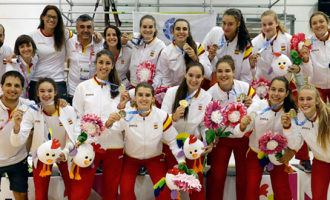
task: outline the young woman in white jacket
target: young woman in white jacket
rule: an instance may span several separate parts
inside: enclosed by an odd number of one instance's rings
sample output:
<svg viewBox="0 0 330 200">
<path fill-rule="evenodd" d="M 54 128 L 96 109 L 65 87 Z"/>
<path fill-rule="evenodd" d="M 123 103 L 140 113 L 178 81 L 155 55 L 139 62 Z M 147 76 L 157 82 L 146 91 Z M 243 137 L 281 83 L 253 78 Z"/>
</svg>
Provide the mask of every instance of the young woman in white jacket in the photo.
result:
<svg viewBox="0 0 330 200">
<path fill-rule="evenodd" d="M 177 132 L 172 124 L 172 120 L 169 114 L 153 105 L 152 104 L 155 100 L 155 96 L 154 88 L 148 83 L 143 82 L 137 85 L 135 92 L 135 97 L 136 105 L 132 104 L 133 108 L 128 103 L 125 110 L 128 116 L 123 120 L 118 112 L 112 113 L 106 122 L 106 126 L 110 128 L 110 132 L 106 135 L 110 138 L 112 134 L 117 134 L 124 130 L 125 132 L 125 142 L 124 146 L 125 150 L 123 170 L 120 183 L 120 198 L 124 200 L 132 200 L 136 199 L 134 192 L 134 188 L 137 174 L 140 167 L 145 165 L 154 184 L 155 184 L 163 177 L 165 177 L 167 170 L 162 151 L 162 140 L 166 142 L 169 146 L 178 163 L 185 162 L 184 156 L 177 158 L 177 156 L 180 150 L 178 147 L 176 140 Z M 157 199 L 170 199 L 170 191 L 166 186 L 164 190 Z M 129 114 L 129 112 L 140 112 L 133 114 Z"/>
<path fill-rule="evenodd" d="M 236 126 L 233 134 L 240 137 L 246 134 L 250 134 L 249 141 L 249 148 L 246 154 L 247 158 L 246 164 L 247 184 L 246 200 L 259 200 L 259 189 L 264 169 L 264 167 L 259 165 L 259 160 L 257 156 L 260 151 L 258 143 L 259 139 L 268 131 L 273 133 L 277 132 L 283 136 L 283 127 L 281 123 L 281 116 L 285 113 L 289 112 L 292 109 L 297 110 L 297 108 L 290 89 L 288 80 L 284 77 L 278 76 L 271 81 L 269 92 L 269 100 L 265 100 L 255 101 L 248 109 L 248 115 L 252 112 L 260 113 L 256 117 L 252 122 L 251 116 L 247 115 L 242 118 L 241 124 Z M 292 198 L 289 182 L 288 172 L 285 171 L 285 165 L 274 165 L 274 169 L 270 171 L 271 181 L 274 194 L 274 199 L 291 200 Z M 278 161 L 282 163 L 287 163 L 294 156 L 295 152 L 294 150 L 298 150 L 302 144 L 297 144 L 295 140 L 287 136 L 288 144 L 284 154 Z"/>
<path fill-rule="evenodd" d="M 236 179 L 236 193 L 237 199 L 244 199 L 246 190 L 246 177 L 245 154 L 248 148 L 248 144 L 249 140 L 248 137 L 236 138 L 232 135 L 227 138 L 220 138 L 218 144 L 213 149 L 210 159 L 211 168 L 208 175 L 207 188 L 207 199 L 222 199 L 229 160 L 233 151 L 235 157 Z M 236 73 L 234 60 L 229 55 L 221 57 L 217 62 L 217 78 L 218 82 L 207 91 L 212 96 L 213 100 L 220 101 L 222 108 L 232 102 L 241 102 L 248 108 L 254 100 L 259 100 L 259 98 L 254 91 L 254 90 L 248 83 L 234 79 L 235 73 Z M 239 97 L 243 92 L 246 96 L 245 100 L 241 101 Z M 233 132 L 233 128 L 227 126 L 226 131 Z"/>
<path fill-rule="evenodd" d="M 195 135 L 195 137 L 203 141 L 206 141 L 205 134 L 206 129 L 205 129 L 203 121 L 206 107 L 212 100 L 212 96 L 200 87 L 204 78 L 204 68 L 202 64 L 197 61 L 192 61 L 187 65 L 184 77 L 179 86 L 175 86 L 168 89 L 164 98 L 161 109 L 165 111 L 171 115 L 172 121 L 174 127 L 178 133 L 187 133 L 191 135 Z M 172 169 L 176 164 L 176 160 L 170 150 L 168 144 L 163 144 L 163 150 L 166 155 L 165 159 L 166 163 L 168 169 Z M 189 195 L 191 200 L 200 200 L 205 199 L 204 188 L 202 183 L 202 190 L 199 192 L 194 192 Z M 184 99 L 188 96 L 194 94 L 188 101 L 189 105 L 185 108 L 185 107 L 179 105 L 179 101 Z M 188 168 L 193 168 L 194 164 L 194 160 L 190 160 L 186 159 Z M 206 150 L 203 154 L 211 152 L 213 147 L 213 143 L 209 146 L 205 147 Z M 198 173 L 200 182 L 203 183 L 203 173 L 201 171 L 196 173 Z M 203 158 L 202 161 L 203 164 Z"/>
<path fill-rule="evenodd" d="M 115 112 L 118 106 L 124 107 L 125 104 L 120 104 L 120 98 L 128 98 L 128 91 L 126 91 L 119 96 L 118 87 L 113 85 L 109 86 L 109 82 L 113 84 L 120 85 L 120 81 L 117 74 L 115 66 L 115 59 L 112 53 L 108 50 L 102 50 L 96 54 L 96 64 L 97 73 L 93 78 L 83 82 L 78 85 L 73 99 L 73 106 L 77 113 L 77 122 L 74 133 L 76 138 L 80 135 L 81 131 L 80 126 L 80 122 L 82 117 L 87 114 L 94 114 L 101 118 L 103 122 L 107 121 L 111 113 Z M 117 199 L 118 187 L 123 164 L 123 137 L 121 133 L 117 133 L 105 138 L 103 135 L 94 137 L 89 137 L 86 142 L 91 143 L 100 143 L 102 149 L 107 151 L 104 153 L 95 152 L 94 163 L 95 167 L 81 168 L 80 173 L 82 180 L 73 180 L 71 197 L 74 199 L 88 199 L 92 188 L 96 170 L 102 161 L 102 171 L 103 175 L 102 184 L 102 190 L 107 191 L 102 194 L 102 199 Z M 107 133 L 110 129 L 106 129 L 102 132 Z"/>
<path fill-rule="evenodd" d="M 245 25 L 244 18 L 240 10 L 232 8 L 225 11 L 222 21 L 222 27 L 216 27 L 212 28 L 210 32 L 206 35 L 203 41 L 202 46 L 207 49 L 208 53 L 208 57 L 211 62 L 214 72 L 216 69 L 216 64 L 219 58 L 223 57 L 225 55 L 230 55 L 235 61 L 235 66 L 236 72 L 234 78 L 238 80 L 244 81 L 248 83 L 252 83 L 252 78 L 251 67 L 249 61 L 249 57 L 252 52 L 252 47 L 250 37 L 247 29 Z M 211 86 L 216 83 L 216 76 L 213 72 Z"/>
<path fill-rule="evenodd" d="M 73 149 L 73 144 L 70 138 L 73 138 L 73 132 L 76 119 L 76 115 L 74 110 L 70 105 L 63 108 L 59 107 L 59 101 L 56 96 L 57 92 L 57 86 L 55 81 L 50 78 L 41 78 L 37 83 L 37 103 L 42 103 L 45 105 L 35 106 L 39 111 L 29 108 L 23 116 L 23 111 L 19 110 L 14 113 L 14 120 L 15 124 L 11 134 L 11 142 L 13 146 L 20 146 L 25 144 L 30 134 L 31 129 L 34 128 L 32 142 L 31 151 L 32 155 L 36 152 L 40 145 L 49 140 L 49 129 L 52 129 L 52 138 L 58 140 L 61 145 L 62 152 L 59 156 L 56 161 L 64 182 L 65 188 L 64 196 L 68 196 L 71 200 L 70 194 L 71 190 L 71 180 L 69 176 L 68 168 L 66 160 L 70 149 Z M 42 177 L 39 175 L 43 168 L 43 163 L 36 158 L 33 159 L 33 176 L 35 191 L 35 200 L 48 200 L 48 191 L 50 179 L 50 176 Z M 52 166 L 50 168 L 51 171 Z"/>
<path fill-rule="evenodd" d="M 184 76 L 188 63 L 192 61 L 197 61 L 201 63 L 204 68 L 204 77 L 210 80 L 212 72 L 212 67 L 210 62 L 208 58 L 202 45 L 194 41 L 191 32 L 190 25 L 188 21 L 184 19 L 177 19 L 173 25 L 173 29 L 172 33 L 175 39 L 168 46 L 164 48 L 160 56 L 159 61 L 160 61 L 158 67 L 161 69 L 157 71 L 158 74 L 161 73 L 160 75 L 156 75 L 156 78 L 161 79 L 154 82 L 161 82 L 163 86 L 173 86 L 180 85 Z"/>
<path fill-rule="evenodd" d="M 299 91 L 298 98 L 298 104 L 300 111 L 295 119 L 290 119 L 288 112 L 282 115 L 282 122 L 284 129 L 284 134 L 288 137 L 296 138 L 297 143 L 301 143 L 301 138 L 305 140 L 312 151 L 314 156 L 313 163 L 313 170 L 311 176 L 311 186 L 313 199 L 326 200 L 330 181 L 330 132 L 330 124 L 329 120 L 330 114 L 330 110 L 321 98 L 319 92 L 312 86 L 305 86 Z M 294 133 L 294 127 L 299 130 L 300 134 L 297 137 Z"/>
</svg>

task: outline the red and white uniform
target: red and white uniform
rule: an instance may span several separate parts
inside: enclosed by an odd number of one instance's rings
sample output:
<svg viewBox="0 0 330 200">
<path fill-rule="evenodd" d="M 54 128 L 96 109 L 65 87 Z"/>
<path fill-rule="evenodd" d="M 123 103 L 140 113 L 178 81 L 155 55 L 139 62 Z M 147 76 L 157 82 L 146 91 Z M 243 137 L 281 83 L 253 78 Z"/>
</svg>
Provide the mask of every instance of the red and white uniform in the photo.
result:
<svg viewBox="0 0 330 200">
<path fill-rule="evenodd" d="M 131 50 L 126 46 L 122 46 L 122 47 L 120 50 L 119 56 L 115 58 L 116 60 L 116 65 L 115 65 L 118 76 L 121 81 L 121 84 L 128 86 L 130 83 L 126 75 L 129 69 L 130 64 L 131 60 Z"/>
<path fill-rule="evenodd" d="M 7 56 L 12 54 L 13 53 L 12 49 L 8 45 L 4 44 L 0 47 L 0 77 L 2 77 L 2 76 L 6 71 L 5 64 L 7 63 L 5 59 L 6 57 Z"/>
<path fill-rule="evenodd" d="M 105 129 L 100 137 L 89 137 L 86 142 L 91 143 L 100 143 L 101 147 L 106 150 L 106 153 L 95 152 L 95 157 L 94 161 L 95 167 L 80 168 L 81 181 L 73 180 L 72 191 L 71 196 L 72 196 L 71 200 L 75 199 L 79 200 L 88 198 L 92 187 L 95 174 L 98 166 L 102 162 L 103 181 L 102 184 L 103 191 L 107 191 L 102 194 L 103 199 L 116 199 L 123 162 L 123 138 L 121 133 L 112 134 L 110 137 L 106 136 L 110 129 Z M 110 114 L 117 111 L 117 106 L 120 100 L 120 95 L 113 99 L 111 96 L 110 86 L 101 84 L 95 75 L 93 78 L 79 84 L 76 89 L 73 100 L 73 106 L 76 110 L 78 119 L 75 128 L 75 139 L 81 134 L 80 123 L 81 118 L 86 114 L 94 114 L 101 118 L 104 123 L 107 121 Z"/>
<path fill-rule="evenodd" d="M 92 42 L 85 46 L 82 46 L 78 40 L 78 36 L 77 35 L 73 35 L 66 43 L 65 45 L 66 49 L 66 57 L 70 62 L 69 68 L 68 83 L 69 83 L 68 88 L 68 94 L 70 95 L 74 95 L 75 90 L 78 84 L 83 81 L 85 81 L 81 79 L 81 70 L 87 68 L 85 69 L 89 69 L 89 75 L 88 79 L 92 78 L 96 73 L 95 61 L 96 59 L 96 54 L 103 49 L 103 42 L 95 43 L 93 39 L 90 41 Z"/>
<path fill-rule="evenodd" d="M 64 67 L 66 54 L 65 45 L 63 47 L 60 51 L 56 51 L 54 44 L 54 35 L 45 35 L 41 29 L 37 29 L 29 34 L 34 41 L 37 47 L 37 52 L 39 59 L 38 63 L 36 67 L 36 70 L 32 78 L 32 81 L 38 81 L 38 77 L 47 77 L 52 78 L 56 82 L 66 81 L 65 80 Z M 65 39 L 67 40 L 73 35 L 69 30 L 65 29 Z"/>
<path fill-rule="evenodd" d="M 180 85 L 184 76 L 186 69 L 185 58 L 184 60 L 185 53 L 178 50 L 179 47 L 175 44 L 175 40 L 173 42 L 163 49 L 159 59 L 159 65 L 160 71 L 157 71 L 157 73 L 162 73 L 156 77 L 161 80 L 157 80 L 154 82 L 162 82 L 161 86 L 173 86 Z M 211 79 L 212 69 L 211 63 L 208 58 L 202 45 L 196 42 L 197 49 L 197 53 L 198 61 L 203 65 L 204 69 L 204 75 L 207 79 Z"/>
<path fill-rule="evenodd" d="M 211 62 L 211 63 L 213 67 L 213 72 L 216 71 L 216 64 L 219 59 L 220 58 L 226 55 L 229 55 L 234 59 L 235 63 L 235 74 L 234 78 L 249 83 L 253 82 L 252 81 L 252 76 L 251 69 L 249 61 L 249 56 L 251 55 L 252 51 L 252 45 L 248 45 L 245 50 L 244 52 L 240 52 L 237 47 L 238 35 L 236 35 L 235 38 L 228 42 L 224 44 L 222 48 L 221 49 L 217 51 L 217 55 L 215 56 Z M 224 32 L 222 28 L 220 27 L 215 27 L 211 29 L 211 30 L 206 36 L 203 41 L 202 46 L 207 49 L 207 50 L 211 48 L 213 44 L 215 44 L 220 45 L 221 43 L 222 37 L 224 37 Z M 228 41 L 228 38 L 225 38 L 224 41 Z"/>
<path fill-rule="evenodd" d="M 213 149 L 211 153 L 211 157 L 210 161 L 212 166 L 208 176 L 207 187 L 207 199 L 222 199 L 226 177 L 229 160 L 233 151 L 235 157 L 236 179 L 236 193 L 237 199 L 245 199 L 246 187 L 247 184 L 246 179 L 246 162 L 245 154 L 248 148 L 248 144 L 249 140 L 248 137 L 237 138 L 232 134 L 227 138 L 220 138 L 218 144 Z M 259 101 L 259 97 L 256 94 L 254 90 L 248 83 L 234 79 L 232 88 L 236 89 L 228 92 L 224 91 L 218 83 L 214 84 L 207 92 L 214 98 L 212 99 L 220 102 L 222 107 L 224 107 L 232 102 L 239 102 L 238 96 L 242 93 L 252 97 L 253 101 Z M 231 127 L 227 127 L 225 131 L 229 131 L 233 133 L 234 129 Z M 218 182 L 215 186 L 214 182 Z"/>
</svg>

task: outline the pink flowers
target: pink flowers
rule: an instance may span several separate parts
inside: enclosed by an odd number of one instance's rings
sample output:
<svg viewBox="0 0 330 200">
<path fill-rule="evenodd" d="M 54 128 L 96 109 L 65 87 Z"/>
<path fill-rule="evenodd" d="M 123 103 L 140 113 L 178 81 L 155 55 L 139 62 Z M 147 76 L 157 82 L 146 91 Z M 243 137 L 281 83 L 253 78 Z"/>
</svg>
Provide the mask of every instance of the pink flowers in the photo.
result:
<svg viewBox="0 0 330 200">
<path fill-rule="evenodd" d="M 144 82 L 149 82 L 147 83 L 152 84 L 154 76 L 155 76 L 155 65 L 150 62 L 152 61 L 145 61 L 141 63 L 140 63 L 138 67 L 137 68 L 136 75 L 139 82 L 139 83 Z"/>
<path fill-rule="evenodd" d="M 162 104 L 163 100 L 168 88 L 170 88 L 170 86 L 166 87 L 158 87 L 155 92 L 155 96 L 156 100 L 159 104 Z"/>
<path fill-rule="evenodd" d="M 253 80 L 252 85 L 252 86 L 254 89 L 256 93 L 259 97 L 261 99 L 268 99 L 268 91 L 270 86 L 270 82 L 268 81 L 262 77 L 260 77 L 259 80 Z"/>
<path fill-rule="evenodd" d="M 189 195 L 190 194 L 194 191 L 200 192 L 202 187 L 199 180 L 197 179 L 196 179 L 195 175 L 188 175 L 185 173 L 180 173 L 176 175 L 172 178 L 173 183 L 178 187 L 179 187 L 181 191 L 187 191 Z"/>
<path fill-rule="evenodd" d="M 302 57 L 302 54 L 301 56 L 300 51 L 302 47 L 302 46 L 306 40 L 305 38 L 305 34 L 303 33 L 297 33 L 292 36 L 291 41 L 290 50 L 294 49 L 295 50 L 299 53 L 299 57 Z M 310 46 L 309 44 L 308 49 L 311 50 L 311 45 Z"/>
<path fill-rule="evenodd" d="M 105 130 L 105 127 L 101 119 L 101 118 L 96 115 L 92 114 L 87 114 L 83 116 L 81 120 L 81 126 L 80 124 L 81 131 L 86 133 L 88 135 L 92 137 L 96 136 L 100 136 L 101 132 Z"/>
<path fill-rule="evenodd" d="M 278 133 L 279 132 L 275 132 L 274 135 L 273 135 L 271 131 L 267 131 L 259 140 L 259 146 L 260 150 L 264 152 L 266 155 L 275 154 L 283 150 L 287 146 L 287 142 L 288 143 L 286 138 Z"/>
<path fill-rule="evenodd" d="M 226 115 L 224 111 L 221 106 L 220 102 L 216 101 L 211 101 L 207 106 L 205 110 L 205 114 L 204 119 L 203 121 L 206 128 L 216 130 L 223 125 L 226 121 Z"/>
<path fill-rule="evenodd" d="M 247 114 L 247 110 L 245 106 L 243 104 L 235 102 L 232 102 L 227 105 L 225 109 L 225 112 L 227 116 L 227 121 L 225 122 L 225 126 L 229 126 L 234 127 L 238 124 L 239 124 L 243 116 L 244 116 Z"/>
</svg>

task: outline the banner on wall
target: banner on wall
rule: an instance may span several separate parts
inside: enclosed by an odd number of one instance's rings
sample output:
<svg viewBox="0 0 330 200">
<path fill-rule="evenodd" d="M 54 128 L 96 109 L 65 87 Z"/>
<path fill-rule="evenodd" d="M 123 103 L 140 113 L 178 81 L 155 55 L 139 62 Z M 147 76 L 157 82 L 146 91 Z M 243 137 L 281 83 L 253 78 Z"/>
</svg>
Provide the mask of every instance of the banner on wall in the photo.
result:
<svg viewBox="0 0 330 200">
<path fill-rule="evenodd" d="M 156 24 L 158 32 L 158 38 L 165 42 L 165 44 L 170 44 L 173 39 L 172 31 L 173 25 L 176 19 L 180 19 L 181 18 L 185 19 L 190 23 L 191 33 L 195 41 L 201 43 L 207 34 L 216 24 L 216 14 L 177 14 L 155 13 L 137 12 L 133 12 L 133 33 L 139 33 L 140 29 L 139 24 L 140 20 L 143 16 L 148 14 L 153 16 L 156 20 Z"/>
</svg>

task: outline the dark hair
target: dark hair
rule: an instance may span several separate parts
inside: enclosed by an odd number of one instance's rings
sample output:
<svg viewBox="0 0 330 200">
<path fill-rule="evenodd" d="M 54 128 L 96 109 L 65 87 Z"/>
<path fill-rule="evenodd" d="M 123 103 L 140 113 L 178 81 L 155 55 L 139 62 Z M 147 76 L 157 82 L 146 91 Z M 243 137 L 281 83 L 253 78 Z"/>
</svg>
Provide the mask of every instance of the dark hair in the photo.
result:
<svg viewBox="0 0 330 200">
<path fill-rule="evenodd" d="M 155 30 L 154 35 L 153 37 L 157 36 L 158 31 L 157 30 L 156 26 L 156 22 L 155 18 L 151 15 L 144 15 L 140 20 L 139 27 L 143 26 L 142 25 L 143 20 L 146 19 L 151 19 L 154 23 Z M 142 33 L 139 38 L 140 39 L 142 39 L 143 38 Z"/>
<path fill-rule="evenodd" d="M 120 84 L 120 80 L 117 73 L 115 66 L 115 60 L 114 56 L 112 52 L 106 49 L 104 49 L 102 50 L 96 54 L 95 65 L 96 65 L 98 58 L 102 56 L 103 55 L 107 55 L 111 60 L 113 67 L 109 75 L 109 77 L 108 81 L 111 83 L 113 83 L 119 86 Z M 113 92 L 111 91 L 111 98 L 114 98 L 119 95 L 119 92 Z M 116 90 L 119 87 L 115 86 L 111 86 L 111 90 Z"/>
<path fill-rule="evenodd" d="M 18 78 L 20 79 L 22 88 L 24 87 L 24 78 L 21 73 L 20 73 L 17 71 L 8 71 L 2 75 L 1 81 L 1 85 L 4 85 L 5 81 L 7 77 L 13 77 Z"/>
<path fill-rule="evenodd" d="M 3 31 L 3 35 L 5 35 L 5 29 L 3 25 L 1 23 L 0 26 L 2 27 Z"/>
<path fill-rule="evenodd" d="M 312 28 L 312 18 L 317 15 L 322 15 L 329 24 L 329 19 L 328 15 L 321 11 L 317 11 L 311 15 L 309 22 L 310 28 Z"/>
<path fill-rule="evenodd" d="M 38 94 L 38 92 L 39 88 L 42 83 L 47 82 L 51 84 L 54 88 L 54 92 L 57 93 L 58 91 L 57 85 L 55 81 L 51 78 L 47 77 L 41 77 L 40 79 L 39 77 L 36 87 L 36 103 L 40 103 L 41 102 L 40 99 L 37 94 Z M 59 102 L 59 99 L 56 94 L 54 97 L 54 103 L 56 110 Z"/>
<path fill-rule="evenodd" d="M 19 36 L 16 40 L 14 48 L 14 52 L 16 55 L 20 55 L 19 46 L 21 46 L 23 44 L 27 44 L 31 43 L 31 44 L 33 48 L 33 54 L 35 54 L 37 49 L 37 48 L 34 41 L 33 40 L 30 36 L 26 35 L 23 35 Z"/>
<path fill-rule="evenodd" d="M 175 113 L 176 109 L 180 106 L 179 104 L 180 100 L 182 100 L 186 98 L 188 91 L 188 87 L 186 78 L 184 77 L 180 85 L 179 86 L 175 96 L 175 99 L 172 108 L 172 113 Z M 201 69 L 202 73 L 203 76 L 204 74 L 204 68 L 202 64 L 197 61 L 193 61 L 189 63 L 188 64 L 186 67 L 186 73 L 188 73 L 189 69 L 193 67 L 198 67 Z M 184 117 L 183 115 L 184 120 L 186 120 L 189 112 L 189 107 L 187 107 L 185 108 Z"/>
<path fill-rule="evenodd" d="M 135 94 L 133 95 L 136 95 L 138 90 L 140 87 L 147 88 L 151 90 L 152 96 L 153 98 L 155 95 L 155 90 L 152 85 L 146 82 L 142 82 L 138 84 L 135 89 Z M 135 99 L 133 102 L 132 100 L 131 107 L 137 107 L 137 103 Z"/>
<path fill-rule="evenodd" d="M 107 36 L 106 35 L 108 29 L 110 28 L 115 30 L 117 37 L 118 42 L 117 45 L 117 49 L 120 50 L 122 46 L 121 43 L 121 32 L 118 27 L 117 27 L 113 25 L 109 25 L 109 26 L 105 28 L 104 32 L 103 36 L 104 34 L 104 38 L 105 40 Z M 103 43 L 104 49 L 109 49 L 108 45 L 106 41 L 104 41 L 104 45 Z"/>
<path fill-rule="evenodd" d="M 54 33 L 54 47 L 56 51 L 61 51 L 65 43 L 65 32 L 64 25 L 61 13 L 59 9 L 56 6 L 52 5 L 47 5 L 44 9 L 40 16 L 40 23 L 38 27 L 40 29 L 44 29 L 44 22 L 41 17 L 45 17 L 49 9 L 50 10 L 54 10 L 57 14 L 57 27 L 56 25 L 53 35 Z"/>
<path fill-rule="evenodd" d="M 91 21 L 94 28 L 94 21 L 92 17 L 86 14 L 82 14 L 84 15 L 80 15 L 76 20 L 76 26 L 78 26 L 79 22 L 82 21 L 82 22 Z"/>
<path fill-rule="evenodd" d="M 174 22 L 173 27 L 173 33 L 177 22 L 186 22 L 188 26 L 188 32 L 187 43 L 191 46 L 194 51 L 196 55 L 197 56 L 198 56 L 198 52 L 196 43 L 193 38 L 192 36 L 189 22 L 185 19 L 178 19 Z M 192 61 L 192 60 L 187 53 L 184 56 L 186 66 L 190 61 Z"/>
<path fill-rule="evenodd" d="M 289 92 L 288 96 L 284 98 L 284 100 L 283 107 L 285 112 L 289 112 L 291 110 L 289 109 L 294 109 L 297 113 L 297 106 L 293 96 L 292 92 L 290 88 L 290 84 L 288 80 L 285 77 L 281 76 L 275 76 L 271 81 L 270 86 L 271 88 L 272 84 L 275 80 L 279 81 L 284 82 L 286 90 L 285 92 L 289 91 Z"/>
<path fill-rule="evenodd" d="M 234 16 L 238 23 L 239 22 L 240 22 L 240 26 L 238 27 L 238 31 L 237 46 L 240 52 L 244 52 L 249 45 L 251 45 L 251 40 L 247 29 L 245 23 L 244 18 L 240 10 L 239 9 L 231 8 L 232 9 L 227 9 L 224 14 L 225 15 L 229 15 Z"/>
<path fill-rule="evenodd" d="M 217 69 L 219 64 L 224 62 L 227 63 L 231 68 L 233 72 L 235 69 L 235 63 L 233 59 L 230 55 L 226 55 L 222 57 L 217 61 L 216 65 L 216 69 Z"/>
</svg>

